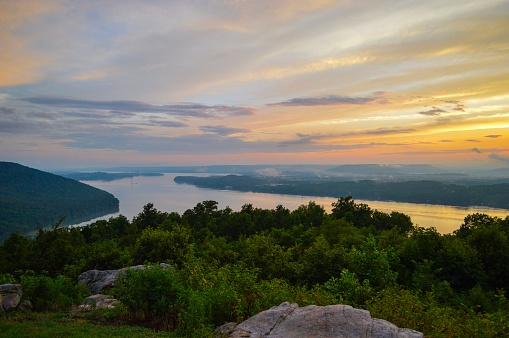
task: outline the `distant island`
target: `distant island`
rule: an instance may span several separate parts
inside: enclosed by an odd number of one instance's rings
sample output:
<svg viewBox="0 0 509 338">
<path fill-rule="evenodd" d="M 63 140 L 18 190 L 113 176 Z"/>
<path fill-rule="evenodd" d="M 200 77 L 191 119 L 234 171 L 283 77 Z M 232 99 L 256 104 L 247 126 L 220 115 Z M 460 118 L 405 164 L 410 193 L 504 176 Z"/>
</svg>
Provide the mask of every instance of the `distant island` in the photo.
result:
<svg viewBox="0 0 509 338">
<path fill-rule="evenodd" d="M 69 172 L 55 173 L 63 177 L 64 177 L 80 181 L 111 181 L 125 178 L 129 178 L 141 176 L 161 176 L 165 175 L 161 173 L 147 172 L 143 172 L 121 173 L 113 173 L 107 172 L 100 171 L 96 172 Z"/>
<path fill-rule="evenodd" d="M 24 233 L 51 226 L 63 219 L 62 225 L 82 222 L 111 213 L 119 212 L 119 201 L 112 194 L 69 178 L 65 178 L 57 175 L 34 169 L 13 162 L 0 162 L 0 216 L 0 242 L 7 238 L 11 233 L 17 232 Z"/>
<path fill-rule="evenodd" d="M 509 209 L 509 183 L 465 185 L 427 180 L 400 181 L 353 180 L 343 181 L 334 178 L 320 179 L 290 179 L 283 177 L 251 176 L 243 175 L 227 175 L 223 176 L 197 177 L 193 176 L 178 176 L 173 180 L 177 183 L 190 184 L 202 188 L 293 195 L 332 197 L 336 198 L 350 196 L 357 199 L 445 205 L 465 207 L 472 206 L 480 206 Z"/>
</svg>

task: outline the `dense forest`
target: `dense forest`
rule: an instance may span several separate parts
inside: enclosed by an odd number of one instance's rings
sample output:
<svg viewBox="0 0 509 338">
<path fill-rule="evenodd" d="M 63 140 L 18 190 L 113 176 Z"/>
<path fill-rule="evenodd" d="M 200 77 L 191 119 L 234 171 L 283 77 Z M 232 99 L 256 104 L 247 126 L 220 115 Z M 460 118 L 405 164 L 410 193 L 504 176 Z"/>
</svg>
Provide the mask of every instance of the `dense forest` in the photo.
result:
<svg viewBox="0 0 509 338">
<path fill-rule="evenodd" d="M 434 229 L 414 226 L 408 216 L 399 212 L 385 213 L 356 202 L 349 196 L 340 198 L 333 204 L 331 214 L 312 201 L 292 211 L 280 205 L 272 209 L 259 209 L 248 203 L 237 212 L 229 208 L 219 209 L 216 201 L 204 201 L 182 213 L 158 211 L 152 204 L 147 204 L 139 215 L 130 220 L 123 216 L 102 220 L 81 228 L 61 228 L 56 225 L 51 229 L 40 230 L 34 239 L 14 233 L 0 245 L 0 282 L 17 282 L 22 284 L 25 298 L 32 302 L 36 311 L 62 311 L 79 302 L 87 293 L 76 285 L 78 274 L 91 269 L 113 269 L 148 263 L 152 269 L 130 271 L 111 292 L 123 305 L 107 315 L 118 321 L 173 331 L 176 336 L 212 337 L 214 327 L 232 321 L 238 322 L 284 301 L 296 302 L 301 306 L 312 304 L 323 305 L 342 303 L 369 310 L 374 317 L 388 320 L 399 326 L 418 330 L 430 337 L 500 337 L 509 335 L 509 304 L 504 293 L 509 285 L 509 216 L 504 219 L 481 214 L 467 215 L 461 227 L 451 234 L 443 235 Z M 162 262 L 169 263 L 170 269 L 155 264 Z"/>
<path fill-rule="evenodd" d="M 242 175 L 228 175 L 224 176 L 197 177 L 193 176 L 178 176 L 173 180 L 177 183 L 191 184 L 201 188 L 222 189 L 228 189 L 240 191 L 309 196 L 338 197 L 350 195 L 358 199 L 446 205 L 457 206 L 484 206 L 509 209 L 509 183 L 463 185 L 433 181 L 405 181 L 399 182 L 370 180 L 340 181 L 334 178 L 324 179 L 289 179 L 278 177 L 261 177 Z"/>
<path fill-rule="evenodd" d="M 0 242 L 16 231 L 23 233 L 50 226 L 63 219 L 63 224 L 77 223 L 107 214 L 117 212 L 119 208 L 119 202 L 112 194 L 77 181 L 10 162 L 0 162 Z"/>
</svg>

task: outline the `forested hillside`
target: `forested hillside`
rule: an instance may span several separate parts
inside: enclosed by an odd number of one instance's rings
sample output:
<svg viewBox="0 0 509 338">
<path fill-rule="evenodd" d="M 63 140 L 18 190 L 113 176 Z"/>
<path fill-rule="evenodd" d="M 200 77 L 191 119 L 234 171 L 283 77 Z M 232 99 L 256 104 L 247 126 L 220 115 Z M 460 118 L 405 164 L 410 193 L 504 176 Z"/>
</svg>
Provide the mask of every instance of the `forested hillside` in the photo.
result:
<svg viewBox="0 0 509 338">
<path fill-rule="evenodd" d="M 388 201 L 428 204 L 436 204 L 456 206 L 485 206 L 497 208 L 509 209 L 509 183 L 464 185 L 432 181 L 409 181 L 395 182 L 368 180 L 340 181 L 334 178 L 322 179 L 289 179 L 278 177 L 263 177 L 236 175 L 201 177 L 191 176 L 178 176 L 173 180 L 177 183 L 191 184 L 201 188 L 222 189 L 228 189 L 240 191 L 310 196 L 338 197 L 350 195 L 357 199 Z"/>
<path fill-rule="evenodd" d="M 112 194 L 71 179 L 66 178 L 10 162 L 0 162 L 0 242 L 16 231 L 23 233 L 50 226 L 64 218 L 63 224 L 69 224 L 88 220 L 106 214 L 117 212 L 119 202 Z"/>
<path fill-rule="evenodd" d="M 205 201 L 182 213 L 158 211 L 152 204 L 147 204 L 139 215 L 130 220 L 123 216 L 102 220 L 81 228 L 58 228 L 40 231 L 33 240 L 13 233 L 0 247 L 0 281 L 21 282 L 25 299 L 31 300 L 36 311 L 63 311 L 83 300 L 84 294 L 75 283 L 82 272 L 92 269 L 107 270 L 142 264 L 154 264 L 150 269 L 130 271 L 111 292 L 123 305 L 107 315 L 113 323 L 141 324 L 176 332 L 177 337 L 213 337 L 214 328 L 227 322 L 238 322 L 285 301 L 306 305 L 348 304 L 369 310 L 372 316 L 388 320 L 399 326 L 415 329 L 430 337 L 505 337 L 509 335 L 509 305 L 505 293 L 509 285 L 509 217 L 503 219 L 482 214 L 467 215 L 461 227 L 452 234 L 442 235 L 433 228 L 415 227 L 408 216 L 398 212 L 386 213 L 371 209 L 368 205 L 356 203 L 351 197 L 343 197 L 333 203 L 330 215 L 321 206 L 311 202 L 292 211 L 280 205 L 273 209 L 260 209 L 246 203 L 239 212 L 228 208 L 220 210 L 216 201 Z M 161 262 L 169 263 L 170 268 L 158 267 Z"/>
</svg>

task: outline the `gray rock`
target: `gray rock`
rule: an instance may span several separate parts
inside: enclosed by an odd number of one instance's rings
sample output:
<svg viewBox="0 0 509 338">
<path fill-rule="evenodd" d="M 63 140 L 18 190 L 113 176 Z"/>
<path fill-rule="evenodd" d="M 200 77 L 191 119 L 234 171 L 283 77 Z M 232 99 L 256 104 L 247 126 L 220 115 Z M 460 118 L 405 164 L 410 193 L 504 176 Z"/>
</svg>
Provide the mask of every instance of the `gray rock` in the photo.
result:
<svg viewBox="0 0 509 338">
<path fill-rule="evenodd" d="M 0 314 L 14 309 L 17 307 L 20 301 L 23 294 L 21 286 L 18 284 L 2 284 L 0 287 Z"/>
<path fill-rule="evenodd" d="M 133 267 L 124 268 L 116 270 L 90 270 L 82 273 L 78 278 L 78 283 L 84 285 L 94 294 L 99 294 L 102 290 L 110 287 L 114 287 L 119 276 L 129 270 L 145 269 L 147 267 L 143 265 L 131 266 Z M 165 263 L 161 263 L 160 266 L 163 268 L 170 268 L 171 266 Z"/>
<path fill-rule="evenodd" d="M 307 337 L 320 338 L 356 338 L 360 337 L 367 338 L 424 338 L 423 334 L 414 330 L 398 328 L 396 325 L 384 320 L 372 318 L 368 311 L 351 307 L 347 305 L 314 306 L 298 307 L 298 305 L 286 302 L 260 313 L 237 325 L 230 323 L 223 325 L 216 330 L 216 337 L 243 338 L 256 338 L 261 337 L 284 338 L 288 337 L 301 338 Z"/>
<path fill-rule="evenodd" d="M 78 283 L 86 286 L 93 294 L 97 294 L 101 292 L 101 290 L 114 286 L 118 277 L 122 272 L 122 270 L 90 270 L 81 274 L 78 278 Z"/>
<path fill-rule="evenodd" d="M 88 311 L 106 308 L 113 309 L 117 303 L 119 301 L 111 296 L 100 294 L 96 294 L 86 298 L 78 308 L 83 311 Z"/>
<path fill-rule="evenodd" d="M 17 308 L 22 311 L 29 312 L 33 310 L 33 304 L 28 300 L 23 300 L 19 305 Z"/>
</svg>

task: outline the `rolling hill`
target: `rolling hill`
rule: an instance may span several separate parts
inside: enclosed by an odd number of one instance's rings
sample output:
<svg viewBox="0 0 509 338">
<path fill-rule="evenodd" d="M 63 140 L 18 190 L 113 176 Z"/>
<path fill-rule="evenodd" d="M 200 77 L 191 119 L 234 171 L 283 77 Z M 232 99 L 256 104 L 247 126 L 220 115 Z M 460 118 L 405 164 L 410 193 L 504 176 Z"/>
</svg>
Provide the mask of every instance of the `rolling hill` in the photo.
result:
<svg viewBox="0 0 509 338">
<path fill-rule="evenodd" d="M 96 217 L 119 211 L 119 202 L 112 194 L 74 180 L 31 168 L 13 162 L 0 162 L 0 242 L 15 232 L 25 233 L 42 228 L 49 227 L 64 218 L 63 225 L 86 221 Z"/>
</svg>

